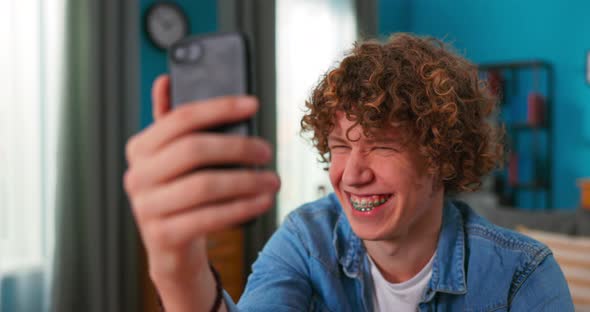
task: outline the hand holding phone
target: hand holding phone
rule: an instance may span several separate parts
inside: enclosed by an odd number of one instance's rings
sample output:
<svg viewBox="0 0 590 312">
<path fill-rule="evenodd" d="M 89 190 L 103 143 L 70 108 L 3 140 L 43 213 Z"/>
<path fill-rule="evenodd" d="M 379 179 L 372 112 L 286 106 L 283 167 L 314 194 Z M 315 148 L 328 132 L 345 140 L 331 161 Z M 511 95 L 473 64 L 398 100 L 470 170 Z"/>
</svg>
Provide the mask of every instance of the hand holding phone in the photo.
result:
<svg viewBox="0 0 590 312">
<path fill-rule="evenodd" d="M 204 237 L 209 233 L 247 221 L 269 209 L 280 184 L 278 176 L 273 172 L 255 170 L 250 167 L 267 164 L 271 158 L 271 149 L 268 143 L 259 138 L 244 135 L 246 127 L 239 125 L 253 117 L 259 106 L 255 98 L 243 95 L 211 93 L 200 99 L 184 99 L 173 89 L 179 85 L 190 90 L 190 85 L 185 85 L 177 78 L 171 86 L 169 77 L 160 77 L 153 86 L 154 124 L 129 140 L 127 147 L 127 156 L 129 167 L 125 175 L 124 182 L 141 235 L 147 250 L 150 274 L 168 310 L 207 310 L 214 297 L 214 281 L 209 271 Z M 245 167 L 228 169 L 210 169 L 214 167 L 239 164 Z M 215 75 L 213 67 L 207 75 L 194 77 L 203 77 Z M 178 106 L 170 103 L 171 92 Z"/>
</svg>

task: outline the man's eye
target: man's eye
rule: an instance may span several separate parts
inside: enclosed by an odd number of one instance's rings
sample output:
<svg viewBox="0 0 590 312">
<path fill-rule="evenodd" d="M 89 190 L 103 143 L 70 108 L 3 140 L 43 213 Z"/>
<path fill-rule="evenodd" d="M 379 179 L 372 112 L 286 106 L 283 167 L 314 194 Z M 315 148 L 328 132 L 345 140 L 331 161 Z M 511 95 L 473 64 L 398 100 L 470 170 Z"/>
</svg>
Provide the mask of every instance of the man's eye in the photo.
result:
<svg viewBox="0 0 590 312">
<path fill-rule="evenodd" d="M 378 147 L 373 147 L 373 150 L 380 150 L 393 151 L 397 151 L 396 149 L 392 147 L 382 146 L 376 146 Z"/>
<path fill-rule="evenodd" d="M 347 149 L 350 147 L 343 145 L 333 145 L 335 146 L 331 146 L 330 149 Z"/>
</svg>

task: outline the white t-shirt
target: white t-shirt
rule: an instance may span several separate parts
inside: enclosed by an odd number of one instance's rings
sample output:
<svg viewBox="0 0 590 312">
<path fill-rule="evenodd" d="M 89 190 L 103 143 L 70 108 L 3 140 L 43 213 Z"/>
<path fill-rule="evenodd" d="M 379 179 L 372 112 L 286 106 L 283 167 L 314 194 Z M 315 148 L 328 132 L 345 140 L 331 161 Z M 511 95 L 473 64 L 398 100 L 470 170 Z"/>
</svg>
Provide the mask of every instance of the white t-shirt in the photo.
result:
<svg viewBox="0 0 590 312">
<path fill-rule="evenodd" d="M 368 254 L 372 277 L 373 277 L 375 292 L 373 300 L 374 304 L 374 311 L 378 311 L 383 312 L 387 311 L 406 312 L 404 311 L 412 312 L 417 311 L 421 297 L 429 282 L 432 274 L 432 266 L 435 254 L 423 269 L 416 275 L 409 280 L 401 283 L 391 283 L 386 280 Z"/>
</svg>

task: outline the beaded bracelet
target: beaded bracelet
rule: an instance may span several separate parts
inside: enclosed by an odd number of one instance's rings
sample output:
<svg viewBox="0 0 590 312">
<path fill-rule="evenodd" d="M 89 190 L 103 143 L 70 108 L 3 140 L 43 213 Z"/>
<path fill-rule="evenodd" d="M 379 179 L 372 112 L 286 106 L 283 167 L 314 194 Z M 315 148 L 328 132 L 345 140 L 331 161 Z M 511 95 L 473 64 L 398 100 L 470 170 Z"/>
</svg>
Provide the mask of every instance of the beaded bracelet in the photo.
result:
<svg viewBox="0 0 590 312">
<path fill-rule="evenodd" d="M 221 306 L 222 302 L 223 295 L 222 290 L 223 292 L 220 276 L 217 270 L 210 263 L 210 268 L 212 273 L 213 273 L 216 285 L 216 297 L 213 306 L 210 311 L 213 312 L 218 312 Z M 157 299 L 159 307 L 159 311 L 161 312 L 165 312 L 165 311 L 161 298 L 159 294 L 157 294 Z"/>
</svg>

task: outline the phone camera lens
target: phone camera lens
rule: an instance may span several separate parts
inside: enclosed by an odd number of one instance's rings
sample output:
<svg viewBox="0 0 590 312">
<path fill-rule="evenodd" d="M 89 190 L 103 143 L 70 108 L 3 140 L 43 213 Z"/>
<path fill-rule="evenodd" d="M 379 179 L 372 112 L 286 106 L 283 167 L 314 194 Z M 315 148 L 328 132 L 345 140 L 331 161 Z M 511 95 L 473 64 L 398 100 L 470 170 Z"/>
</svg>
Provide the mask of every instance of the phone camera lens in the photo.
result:
<svg viewBox="0 0 590 312">
<path fill-rule="evenodd" d="M 181 61 L 185 61 L 187 56 L 188 52 L 186 47 L 178 47 L 174 52 L 174 56 L 177 60 Z"/>
<path fill-rule="evenodd" d="M 189 48 L 188 56 L 188 60 L 193 62 L 197 60 L 200 56 L 201 54 L 201 50 L 199 45 L 197 44 L 192 44 Z"/>
</svg>

